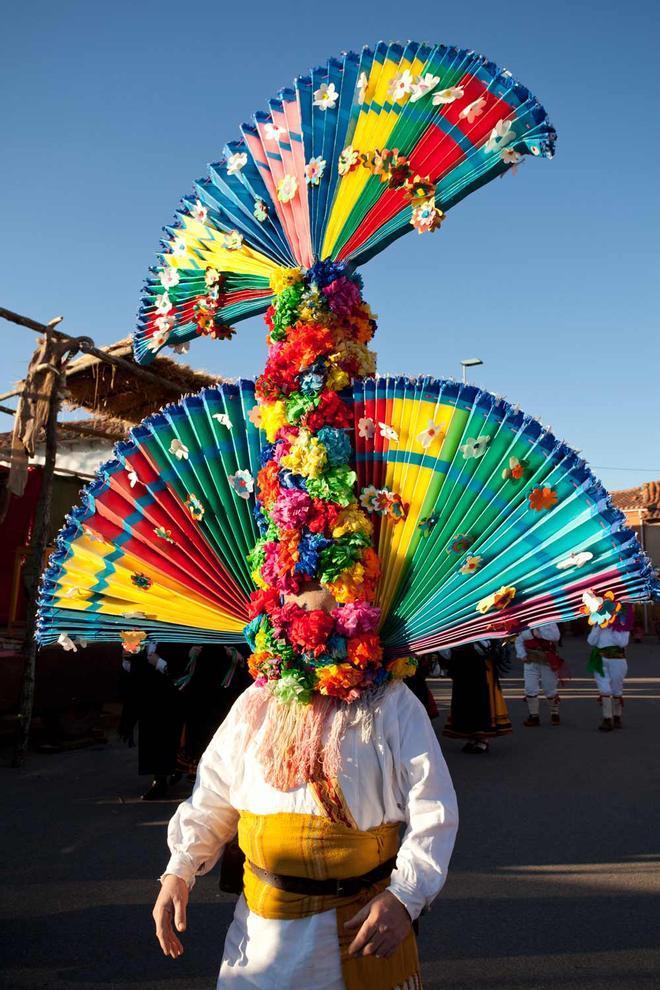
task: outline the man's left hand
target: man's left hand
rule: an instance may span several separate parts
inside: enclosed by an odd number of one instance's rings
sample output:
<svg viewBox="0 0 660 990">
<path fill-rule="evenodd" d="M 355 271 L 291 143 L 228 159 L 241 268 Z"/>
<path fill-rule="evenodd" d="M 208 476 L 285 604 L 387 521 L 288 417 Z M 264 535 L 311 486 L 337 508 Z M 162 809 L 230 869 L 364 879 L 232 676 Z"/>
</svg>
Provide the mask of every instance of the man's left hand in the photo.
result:
<svg viewBox="0 0 660 990">
<path fill-rule="evenodd" d="M 386 890 L 374 898 L 359 911 L 345 925 L 346 929 L 359 929 L 348 950 L 349 955 L 375 956 L 379 958 L 386 958 L 391 955 L 408 933 L 411 927 L 411 920 L 405 907 L 390 891 Z"/>
</svg>

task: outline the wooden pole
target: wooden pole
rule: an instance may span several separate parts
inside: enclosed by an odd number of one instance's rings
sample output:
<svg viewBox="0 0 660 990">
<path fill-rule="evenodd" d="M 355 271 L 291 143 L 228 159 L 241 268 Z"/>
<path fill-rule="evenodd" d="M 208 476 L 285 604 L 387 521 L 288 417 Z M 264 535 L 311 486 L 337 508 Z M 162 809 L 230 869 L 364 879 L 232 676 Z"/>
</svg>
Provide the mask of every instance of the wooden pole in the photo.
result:
<svg viewBox="0 0 660 990">
<path fill-rule="evenodd" d="M 91 437 L 109 440 L 115 443 L 122 439 L 122 437 L 111 433 L 87 426 L 79 425 L 74 421 L 69 422 L 58 422 L 56 429 Z M 16 410 L 10 408 L 0 404 L 0 413 L 7 414 L 13 416 L 16 414 Z"/>
<path fill-rule="evenodd" d="M 57 418 L 59 410 L 61 375 L 54 380 L 50 397 L 45 436 L 45 455 L 42 477 L 42 483 L 35 509 L 35 519 L 24 571 L 24 581 L 27 604 L 25 631 L 22 650 L 24 664 L 17 731 L 12 761 L 12 767 L 21 767 L 25 761 L 33 712 L 35 684 L 37 645 L 35 636 L 36 628 L 38 592 L 43 558 L 47 545 L 52 503 L 53 483 L 57 451 Z M 50 328 L 44 328 L 47 335 L 55 332 Z"/>
<path fill-rule="evenodd" d="M 81 351 L 95 357 L 101 362 L 121 368 L 136 377 L 181 396 L 182 392 L 181 388 L 168 380 L 147 371 L 135 363 L 112 355 L 96 347 L 92 338 L 84 336 L 77 337 L 55 330 L 52 332 L 55 338 L 71 342 Z M 41 334 L 47 333 L 48 326 L 4 308 L 0 306 L 0 317 Z"/>
</svg>

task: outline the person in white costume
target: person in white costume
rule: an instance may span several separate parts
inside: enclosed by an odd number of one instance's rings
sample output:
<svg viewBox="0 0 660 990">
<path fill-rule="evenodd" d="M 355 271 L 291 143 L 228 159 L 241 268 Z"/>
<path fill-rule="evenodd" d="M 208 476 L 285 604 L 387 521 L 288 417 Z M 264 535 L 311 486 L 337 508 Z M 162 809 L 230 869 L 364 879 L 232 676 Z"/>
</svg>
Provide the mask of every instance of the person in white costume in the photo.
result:
<svg viewBox="0 0 660 990">
<path fill-rule="evenodd" d="M 559 704 L 559 671 L 563 664 L 556 651 L 556 644 L 561 639 L 558 624 L 550 622 L 527 629 L 516 638 L 515 643 L 516 657 L 524 662 L 524 682 L 525 698 L 528 708 L 528 715 L 523 724 L 527 727 L 535 727 L 540 725 L 540 708 L 539 695 L 542 690 L 551 707 L 551 724 L 556 726 L 560 724 Z"/>
<path fill-rule="evenodd" d="M 362 984 L 347 977 L 346 961 L 357 957 L 384 968 L 410 933 L 411 924 L 431 903 L 444 885 L 458 825 L 457 799 L 437 738 L 421 703 L 401 681 L 391 683 L 353 706 L 337 706 L 324 730 L 327 739 L 337 727 L 333 720 L 340 719 L 338 787 L 346 816 L 355 825 L 356 835 L 368 836 L 392 822 L 400 845 L 380 887 L 348 921 L 346 946 L 342 950 L 338 907 L 291 920 L 266 917 L 249 908 L 245 895 L 240 896 L 226 939 L 217 990 L 344 990 L 356 985 L 384 990 L 416 990 L 422 983 L 418 973 L 396 984 L 370 970 Z M 254 685 L 237 701 L 201 759 L 192 797 L 181 805 L 170 822 L 168 835 L 171 857 L 163 875 L 161 891 L 153 911 L 162 952 L 175 958 L 184 951 L 172 923 L 180 934 L 186 927 L 186 906 L 195 878 L 210 871 L 245 819 L 267 825 L 281 815 L 298 816 L 311 823 L 325 813 L 309 784 L 286 791 L 276 789 L 265 780 L 258 753 L 269 705 L 267 688 Z M 264 716 L 254 732 L 248 713 L 261 699 Z M 246 884 L 255 880 L 248 852 Z M 354 715 L 347 719 L 346 709 L 353 707 Z"/>
<path fill-rule="evenodd" d="M 623 699 L 623 687 L 628 668 L 625 651 L 629 641 L 630 632 L 619 627 L 619 622 L 606 628 L 596 625 L 591 629 L 587 641 L 592 650 L 588 666 L 593 673 L 599 693 L 602 712 L 602 721 L 598 727 L 600 731 L 608 732 L 622 727 Z"/>
</svg>

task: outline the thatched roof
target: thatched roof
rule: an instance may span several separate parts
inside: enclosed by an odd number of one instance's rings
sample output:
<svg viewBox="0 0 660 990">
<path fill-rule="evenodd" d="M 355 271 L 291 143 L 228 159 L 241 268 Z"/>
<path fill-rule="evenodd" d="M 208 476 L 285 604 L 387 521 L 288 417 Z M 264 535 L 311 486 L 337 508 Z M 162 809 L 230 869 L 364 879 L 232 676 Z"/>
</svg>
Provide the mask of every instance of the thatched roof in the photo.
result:
<svg viewBox="0 0 660 990">
<path fill-rule="evenodd" d="M 69 363 L 66 376 L 69 396 L 66 403 L 73 407 L 81 407 L 97 415 L 107 416 L 132 426 L 178 397 L 176 390 L 148 383 L 123 369 L 107 365 L 92 355 L 85 355 Z M 199 371 L 166 357 L 158 357 L 148 366 L 150 372 L 176 386 L 179 396 L 216 384 L 218 377 Z M 131 338 L 126 338 L 102 349 L 108 353 L 134 364 Z"/>
</svg>

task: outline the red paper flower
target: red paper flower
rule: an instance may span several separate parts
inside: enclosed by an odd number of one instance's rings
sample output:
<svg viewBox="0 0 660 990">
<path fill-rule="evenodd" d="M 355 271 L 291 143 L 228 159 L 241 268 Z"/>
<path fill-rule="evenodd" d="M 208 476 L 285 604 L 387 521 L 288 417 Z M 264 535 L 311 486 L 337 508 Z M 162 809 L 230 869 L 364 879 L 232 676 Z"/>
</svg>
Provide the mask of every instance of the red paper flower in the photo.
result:
<svg viewBox="0 0 660 990">
<path fill-rule="evenodd" d="M 290 622 L 288 629 L 289 638 L 292 644 L 303 651 L 319 656 L 325 651 L 328 638 L 334 629 L 334 621 L 330 615 L 321 610 L 314 610 L 308 611 L 300 610 L 299 614 Z"/>
</svg>

